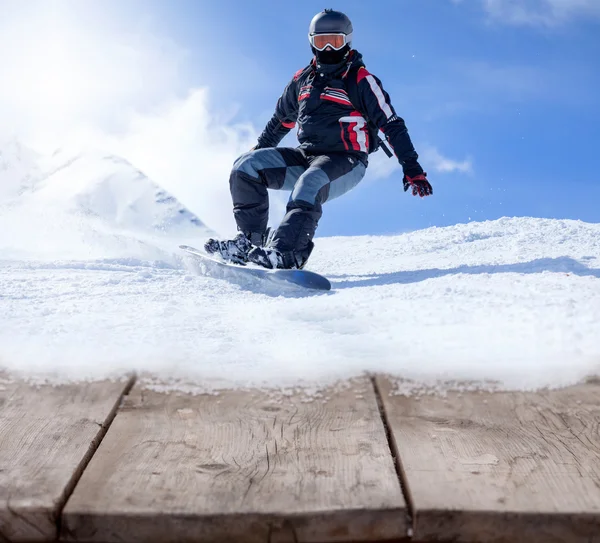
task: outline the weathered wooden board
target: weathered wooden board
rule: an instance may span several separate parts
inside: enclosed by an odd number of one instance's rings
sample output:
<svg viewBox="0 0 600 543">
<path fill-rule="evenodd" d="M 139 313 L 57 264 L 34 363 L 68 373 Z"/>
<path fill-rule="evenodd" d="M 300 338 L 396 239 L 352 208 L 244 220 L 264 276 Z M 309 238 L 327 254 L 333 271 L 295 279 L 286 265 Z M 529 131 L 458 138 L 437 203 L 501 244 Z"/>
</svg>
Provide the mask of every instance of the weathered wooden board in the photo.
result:
<svg viewBox="0 0 600 543">
<path fill-rule="evenodd" d="M 6 375 L 0 378 L 0 541 L 51 541 L 57 537 L 57 518 L 69 492 L 97 446 L 116 410 L 128 382 L 101 382 L 64 386 L 32 386 L 19 381 L 12 382 Z"/>
<path fill-rule="evenodd" d="M 374 541 L 406 535 L 407 526 L 405 505 L 371 383 L 363 378 L 345 390 L 326 390 L 326 398 L 308 402 L 296 395 L 273 401 L 265 392 L 231 391 L 216 396 L 164 394 L 134 387 L 65 508 L 62 521 L 62 538 L 79 541 L 118 542 L 270 542 L 289 541 L 305 542 Z"/>
<path fill-rule="evenodd" d="M 528 543 L 600 542 L 600 385 L 589 383 L 562 390 L 533 393 L 450 393 L 447 397 L 423 396 L 419 399 L 389 394 L 393 384 L 379 376 L 377 383 L 408 484 L 412 503 L 416 510 L 416 539 L 423 540 Z"/>
</svg>

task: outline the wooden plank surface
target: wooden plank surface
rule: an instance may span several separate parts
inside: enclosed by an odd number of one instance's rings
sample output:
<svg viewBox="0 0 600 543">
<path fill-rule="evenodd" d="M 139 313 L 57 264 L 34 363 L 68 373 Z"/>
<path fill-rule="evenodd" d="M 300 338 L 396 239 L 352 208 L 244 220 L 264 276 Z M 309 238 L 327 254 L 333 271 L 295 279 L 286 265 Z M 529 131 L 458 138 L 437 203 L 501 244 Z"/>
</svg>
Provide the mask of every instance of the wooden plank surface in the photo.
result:
<svg viewBox="0 0 600 543">
<path fill-rule="evenodd" d="M 399 453 L 416 514 L 416 540 L 545 543 L 600 542 L 600 386 L 592 382 L 561 390 L 535 393 L 449 393 L 447 397 L 423 396 L 418 399 L 390 394 L 394 387 L 388 379 L 377 377 L 377 387 L 381 394 L 390 428 Z"/>
<path fill-rule="evenodd" d="M 57 537 L 57 516 L 77 477 L 87 462 L 115 411 L 128 382 L 101 382 L 64 386 L 33 386 L 9 379 L 7 375 L 0 375 L 0 541 L 51 541 Z"/>
<path fill-rule="evenodd" d="M 353 383 L 350 388 L 325 391 L 325 398 L 307 402 L 297 395 L 275 400 L 264 392 L 232 391 L 214 395 L 183 395 L 152 392 L 136 384 L 64 510 L 62 537 L 69 540 L 109 543 L 119 541 L 152 543 L 157 542 L 307 542 L 376 541 L 405 535 L 407 530 L 405 505 L 371 383 L 365 378 Z"/>
</svg>

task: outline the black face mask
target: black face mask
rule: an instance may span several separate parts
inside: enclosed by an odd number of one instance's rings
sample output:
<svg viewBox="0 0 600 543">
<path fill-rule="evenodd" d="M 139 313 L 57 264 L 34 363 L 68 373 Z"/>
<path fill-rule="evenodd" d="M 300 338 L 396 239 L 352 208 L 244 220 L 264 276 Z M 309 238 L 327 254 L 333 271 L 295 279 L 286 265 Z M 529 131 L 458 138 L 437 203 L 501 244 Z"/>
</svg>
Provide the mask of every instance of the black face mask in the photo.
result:
<svg viewBox="0 0 600 543">
<path fill-rule="evenodd" d="M 319 51 L 313 48 L 312 48 L 318 63 L 328 65 L 333 65 L 341 63 L 347 55 L 350 49 L 348 44 L 341 49 L 336 51 L 330 47 L 328 51 L 327 48 L 323 51 Z"/>
</svg>

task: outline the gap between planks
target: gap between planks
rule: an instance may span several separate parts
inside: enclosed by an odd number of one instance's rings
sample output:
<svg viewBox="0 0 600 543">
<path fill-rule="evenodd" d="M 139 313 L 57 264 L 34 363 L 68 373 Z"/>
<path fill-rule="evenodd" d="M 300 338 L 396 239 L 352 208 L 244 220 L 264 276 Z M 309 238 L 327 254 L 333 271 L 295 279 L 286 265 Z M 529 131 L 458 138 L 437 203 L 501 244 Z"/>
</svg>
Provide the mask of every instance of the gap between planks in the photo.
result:
<svg viewBox="0 0 600 543">
<path fill-rule="evenodd" d="M 56 528 L 57 526 L 57 539 L 60 538 L 63 510 L 85 470 L 89 464 L 109 429 L 116 416 L 121 405 L 124 397 L 127 396 L 135 384 L 138 376 L 133 372 L 130 376 L 123 390 L 102 425 L 98 433 L 92 441 L 88 450 L 75 470 L 64 490 L 57 505 Z"/>
<path fill-rule="evenodd" d="M 33 384 L 0 371 L 0 541 L 24 542 L 31 541 L 55 541 L 61 526 L 64 507 L 116 415 L 124 395 L 133 385 L 135 379 L 130 373 L 115 381 L 57 385 Z"/>
<path fill-rule="evenodd" d="M 531 392 L 503 391 L 486 393 L 482 391 L 450 392 L 446 395 L 428 394 L 415 398 L 391 394 L 395 383 L 380 374 L 376 378 L 393 440 L 402 455 L 405 475 L 410 484 L 416 528 L 414 534 L 416 540 L 484 541 L 498 543 L 600 543 L 600 446 L 598 422 L 600 418 L 600 388 L 594 380 L 561 389 Z"/>
<path fill-rule="evenodd" d="M 380 416 L 383 425 L 394 466 L 398 480 L 407 508 L 407 523 L 409 527 L 408 537 L 412 537 L 416 527 L 416 518 L 414 502 L 409 487 L 407 478 L 396 442 L 393 437 L 392 430 L 381 392 L 378 384 L 376 375 L 369 376 L 377 402 Z"/>
</svg>

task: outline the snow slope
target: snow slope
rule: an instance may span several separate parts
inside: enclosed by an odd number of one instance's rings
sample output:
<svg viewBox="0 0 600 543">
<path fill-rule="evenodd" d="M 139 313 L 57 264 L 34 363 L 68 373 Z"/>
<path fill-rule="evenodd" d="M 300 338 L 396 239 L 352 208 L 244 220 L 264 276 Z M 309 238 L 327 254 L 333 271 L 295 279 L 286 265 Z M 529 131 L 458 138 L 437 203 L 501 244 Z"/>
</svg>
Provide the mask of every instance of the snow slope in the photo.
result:
<svg viewBox="0 0 600 543">
<path fill-rule="evenodd" d="M 409 388 L 446 382 L 475 382 L 476 386 L 524 389 L 569 384 L 600 373 L 600 224 L 515 217 L 381 237 L 318 238 L 309 267 L 330 277 L 334 289 L 328 293 L 285 289 L 244 276 L 223 277 L 223 268 L 209 269 L 176 249 L 181 242 L 200 247 L 209 232 L 199 219 L 131 164 L 117 157 L 91 151 L 40 157 L 14 140 L 0 150 L 0 367 L 27 377 L 62 381 L 109 377 L 133 370 L 179 387 L 207 390 L 223 386 L 317 386 L 369 372 L 386 372 L 406 380 Z"/>
<path fill-rule="evenodd" d="M 367 372 L 385 372 L 421 384 L 433 385 L 441 381 L 475 381 L 477 385 L 520 389 L 566 385 L 600 373 L 600 225 L 573 221 L 516 218 L 431 229 L 395 236 L 317 239 L 310 267 L 332 279 L 333 290 L 327 293 L 283 289 L 241 277 L 224 280 L 181 254 L 176 247 L 183 240 L 177 231 L 158 234 L 143 230 L 119 201 L 102 201 L 93 209 L 112 219 L 98 226 L 97 217 L 78 214 L 77 221 L 49 229 L 45 239 L 58 249 L 38 245 L 33 237 L 19 248 L 14 242 L 24 227 L 13 214 L 0 215 L 0 367 L 32 377 L 47 377 L 63 381 L 110 376 L 128 370 L 147 373 L 180 388 L 209 389 L 224 386 L 267 385 L 271 386 L 320 385 Z M 48 192 L 43 198 L 48 210 L 62 209 L 64 205 Z M 200 227 L 184 241 L 199 247 L 205 234 Z M 64 183 L 69 203 L 81 191 Z M 62 251 L 65 240 L 77 240 L 68 251 Z"/>
</svg>

